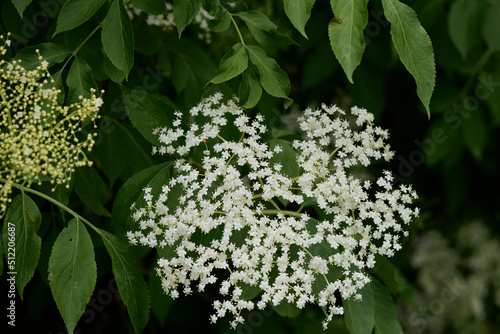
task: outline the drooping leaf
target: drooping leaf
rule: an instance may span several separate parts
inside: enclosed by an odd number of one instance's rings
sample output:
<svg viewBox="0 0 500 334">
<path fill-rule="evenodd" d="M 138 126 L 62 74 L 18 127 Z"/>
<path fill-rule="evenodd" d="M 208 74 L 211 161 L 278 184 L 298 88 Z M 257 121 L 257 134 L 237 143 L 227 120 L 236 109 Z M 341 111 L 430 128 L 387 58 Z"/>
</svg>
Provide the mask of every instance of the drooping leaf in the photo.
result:
<svg viewBox="0 0 500 334">
<path fill-rule="evenodd" d="M 232 50 L 225 54 L 221 61 L 220 60 L 219 71 L 220 73 L 209 82 L 216 84 L 224 82 L 229 80 L 237 76 L 243 72 L 248 66 L 248 56 L 245 48 L 241 43 L 237 43 L 237 44 L 233 46 Z"/>
<path fill-rule="evenodd" d="M 111 258 L 113 272 L 115 277 L 116 283 L 123 301 L 126 307 L 133 326 L 136 333 L 141 333 L 149 319 L 150 307 L 150 294 L 148 288 L 141 271 L 137 264 L 133 261 L 133 256 L 130 252 L 130 246 L 124 242 L 120 240 L 114 235 L 106 231 L 101 230 L 103 242 Z"/>
<path fill-rule="evenodd" d="M 150 14 L 157 15 L 164 14 L 166 11 L 166 4 L 164 0 L 130 0 L 133 5 L 133 6 L 145 12 Z"/>
<path fill-rule="evenodd" d="M 24 289 L 33 276 L 39 261 L 41 246 L 41 239 L 36 233 L 41 223 L 41 215 L 39 209 L 30 197 L 23 192 L 14 198 L 6 213 L 2 231 L 3 243 L 6 250 L 7 272 L 16 272 L 15 278 L 17 289 L 22 299 Z M 15 251 L 15 258 L 12 260 L 12 252 L 8 249 L 13 247 Z"/>
<path fill-rule="evenodd" d="M 136 207 L 144 207 L 146 203 L 143 197 L 145 187 L 152 187 L 151 193 L 154 197 L 158 195 L 163 185 L 168 183 L 170 178 L 173 162 L 166 162 L 148 168 L 134 175 L 128 179 L 120 189 L 114 202 L 113 208 L 112 223 L 114 231 L 118 234 L 122 234 L 126 231 L 134 229 L 135 222 L 132 217 L 133 212 L 132 205 Z"/>
<path fill-rule="evenodd" d="M 21 18 L 23 17 L 24 10 L 25 10 L 32 1 L 30 0 L 12 0 L 12 2 L 16 8 Z"/>
<path fill-rule="evenodd" d="M 258 79 L 255 75 L 252 70 L 248 68 L 243 72 L 241 81 L 239 87 L 238 91 L 239 97 L 243 104 L 242 105 L 243 108 L 252 108 L 256 106 L 260 99 L 262 94 L 262 87 Z"/>
<path fill-rule="evenodd" d="M 417 87 L 417 92 L 419 97 L 427 111 L 428 116 L 430 117 L 430 111 L 429 107 L 430 101 L 435 85 L 435 66 L 433 48 L 429 37 L 424 29 L 419 22 L 415 12 L 408 6 L 396 0 L 382 0 L 385 15 L 389 22 L 391 22 L 391 34 L 394 45 L 402 62 L 406 68 L 414 77 Z"/>
<path fill-rule="evenodd" d="M 370 284 L 372 289 L 373 295 L 375 302 L 375 312 L 374 316 L 375 324 L 375 334 L 402 334 L 403 331 L 397 319 L 395 304 L 389 291 L 377 280 L 374 278 Z"/>
<path fill-rule="evenodd" d="M 271 46 L 283 44 L 286 45 L 295 43 L 292 39 L 284 35 L 279 34 L 277 31 L 277 26 L 263 13 L 259 11 L 251 10 L 250 11 L 240 12 L 234 15 L 240 17 L 247 25 L 251 32 L 253 37 L 261 44 L 267 46 Z"/>
<path fill-rule="evenodd" d="M 294 26 L 303 36 L 307 38 L 305 30 L 305 26 L 310 17 L 311 11 L 314 4 L 316 0 L 284 0 L 284 6 L 285 12 L 291 22 Z"/>
<path fill-rule="evenodd" d="M 351 300 L 353 299 L 343 300 L 345 322 L 347 327 L 352 334 L 371 334 L 375 324 L 375 302 L 371 284 L 369 283 L 364 286 L 359 292 L 362 296 L 362 300 Z"/>
<path fill-rule="evenodd" d="M 266 92 L 273 96 L 287 99 L 285 105 L 288 106 L 294 101 L 288 98 L 288 96 L 291 88 L 290 81 L 287 74 L 282 70 L 274 59 L 266 55 L 265 51 L 258 47 L 250 45 L 247 48 L 249 52 L 251 62 L 257 67 L 260 75 L 260 81 L 262 86 Z"/>
<path fill-rule="evenodd" d="M 351 83 L 353 82 L 352 77 L 354 71 L 361 61 L 365 46 L 363 32 L 368 22 L 368 13 L 367 6 L 368 0 L 353 1 L 351 0 L 331 0 L 332 11 L 335 15 L 334 19 L 330 22 L 328 30 L 331 46 L 334 53 Z"/>
<path fill-rule="evenodd" d="M 69 333 L 73 333 L 74 328 L 85 310 L 86 306 L 90 299 L 96 284 L 97 274 L 97 269 L 92 241 L 83 223 L 76 219 L 72 219 L 59 235 L 56 240 L 53 247 L 49 262 L 49 281 L 54 300 L 61 314 Z"/>
<path fill-rule="evenodd" d="M 35 52 L 38 50 L 40 55 L 43 59 L 49 63 L 49 67 L 55 64 L 60 63 L 66 59 L 70 52 L 67 48 L 59 44 L 48 42 L 32 46 L 23 49 L 17 53 L 14 59 L 22 61 L 22 65 L 26 70 L 30 71 L 35 69 L 41 65 L 42 60 L 39 59 L 39 55 Z"/>
<path fill-rule="evenodd" d="M 110 61 L 120 70 L 125 73 L 126 79 L 134 62 L 134 39 L 132 25 L 129 17 L 123 5 L 123 1 L 118 0 L 114 0 L 110 7 L 102 28 L 102 40 L 103 48 Z"/>
<path fill-rule="evenodd" d="M 58 16 L 56 29 L 54 33 L 54 36 L 61 32 L 67 31 L 75 28 L 88 21 L 107 0 L 69 0 L 64 3 Z"/>
<path fill-rule="evenodd" d="M 79 102 L 79 96 L 83 96 L 85 98 L 91 98 L 91 89 L 97 90 L 97 86 L 95 82 L 92 74 L 92 70 L 85 60 L 79 56 L 75 56 L 75 60 L 73 62 L 69 71 L 66 79 L 66 83 L 70 90 L 68 96 L 67 101 L 70 103 Z"/>
<path fill-rule="evenodd" d="M 139 132 L 150 142 L 155 145 L 159 145 L 160 143 L 157 135 L 153 134 L 153 131 L 157 128 L 162 128 L 168 124 L 175 110 L 170 102 L 164 98 L 142 91 L 136 90 L 132 90 L 122 87 L 125 108 L 130 119 Z"/>
<path fill-rule="evenodd" d="M 86 166 L 88 167 L 80 167 L 75 170 L 75 191 L 84 204 L 88 206 L 93 212 L 99 215 L 110 217 L 111 215 L 104 205 L 104 201 L 106 196 L 106 187 L 101 177 L 98 173 L 95 168 Z"/>
<path fill-rule="evenodd" d="M 202 5 L 202 0 L 173 0 L 173 8 L 174 20 L 176 24 L 178 31 L 179 37 L 181 36 L 182 32 L 187 25 L 192 21 L 199 12 Z"/>
</svg>

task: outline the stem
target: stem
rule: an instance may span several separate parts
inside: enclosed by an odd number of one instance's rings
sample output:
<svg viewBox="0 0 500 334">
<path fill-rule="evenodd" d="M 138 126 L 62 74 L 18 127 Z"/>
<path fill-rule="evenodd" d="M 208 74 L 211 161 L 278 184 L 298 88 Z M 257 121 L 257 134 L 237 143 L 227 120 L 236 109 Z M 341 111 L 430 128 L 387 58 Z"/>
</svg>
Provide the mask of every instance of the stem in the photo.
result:
<svg viewBox="0 0 500 334">
<path fill-rule="evenodd" d="M 284 210 L 279 210 L 281 211 L 275 210 L 262 210 L 262 214 L 271 215 L 276 215 L 280 213 L 286 215 L 292 216 L 297 218 L 301 218 L 302 215 L 299 213 L 294 211 Z"/>
<path fill-rule="evenodd" d="M 27 187 L 18 184 L 13 182 L 12 186 L 22 191 L 22 192 L 26 192 L 34 194 L 54 204 L 70 214 L 76 219 L 81 221 L 90 227 L 100 235 L 103 236 L 99 229 L 87 220 L 68 207 L 61 203 L 55 199 L 43 193 Z M 0 177 L 0 182 L 6 183 L 8 181 L 5 179 Z"/>
<path fill-rule="evenodd" d="M 103 25 L 104 21 L 103 21 L 99 23 L 94 29 L 80 44 L 73 52 L 71 52 L 70 56 L 64 64 L 62 68 L 62 70 L 63 70 L 72 58 L 75 57 L 78 52 L 81 48 Z"/>
<path fill-rule="evenodd" d="M 243 38 L 241 33 L 233 17 L 232 13 L 231 13 L 226 9 L 224 8 L 229 15 L 234 26 L 239 36 L 241 42 L 244 47 L 246 48 L 246 45 Z"/>
<path fill-rule="evenodd" d="M 329 159 L 331 159 L 336 152 L 341 148 L 339 147 L 338 147 L 329 155 Z"/>
<path fill-rule="evenodd" d="M 269 201 L 276 209 L 280 214 L 282 211 L 276 203 L 271 199 Z"/>
</svg>

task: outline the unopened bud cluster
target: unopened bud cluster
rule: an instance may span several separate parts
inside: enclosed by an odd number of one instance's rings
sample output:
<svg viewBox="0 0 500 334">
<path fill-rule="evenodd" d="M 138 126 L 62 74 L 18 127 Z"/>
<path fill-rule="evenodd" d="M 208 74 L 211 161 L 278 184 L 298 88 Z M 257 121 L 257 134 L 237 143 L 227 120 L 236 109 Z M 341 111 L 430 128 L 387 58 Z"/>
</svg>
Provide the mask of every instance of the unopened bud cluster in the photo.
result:
<svg viewBox="0 0 500 334">
<path fill-rule="evenodd" d="M 32 70 L 26 70 L 21 60 L 0 61 L 0 177 L 5 180 L 0 186 L 0 216 L 5 212 L 13 182 L 28 186 L 33 183 L 40 183 L 47 180 L 55 186 L 69 182 L 72 172 L 78 167 L 91 164 L 84 152 L 90 151 L 94 144 L 93 134 L 81 135 L 83 122 L 94 121 L 103 102 L 101 98 L 96 96 L 93 89 L 91 99 L 81 98 L 78 103 L 62 107 L 58 102 L 58 97 L 64 93 L 54 87 L 54 81 L 47 70 L 49 63 L 40 56 L 40 65 Z M 7 40 L 0 48 L 0 54 L 4 55 L 11 41 Z M 0 35 L 0 41 L 4 41 L 4 37 Z"/>
<path fill-rule="evenodd" d="M 375 254 L 391 256 L 400 248 L 400 236 L 408 234 L 403 229 L 419 212 L 409 206 L 417 196 L 410 186 L 393 187 L 393 178 L 388 171 L 372 182 L 353 176 L 352 167 L 368 167 L 373 160 L 389 160 L 394 154 L 386 143 L 388 132 L 373 125 L 373 115 L 362 109 L 352 108 L 351 113 L 356 119 L 356 130 L 352 128 L 343 111 L 335 106 L 305 111 L 299 122 L 305 137 L 290 144 L 296 154 L 291 156 L 300 167 L 300 175 L 293 177 L 286 174 L 283 166 L 294 162 L 273 160 L 285 147 L 267 145 L 261 137 L 267 130 L 262 116 L 248 117 L 238 105 L 236 98 L 223 103 L 221 94 L 215 94 L 190 110 L 190 116 L 205 121 L 184 126 L 181 113 L 177 113 L 172 126 L 154 130 L 162 145 L 153 149 L 153 153 L 177 155 L 174 176 L 160 189 L 144 188 L 144 206 L 132 205 L 133 217 L 137 223 L 137 231 L 128 231 L 130 243 L 156 247 L 163 256 L 158 262 L 157 274 L 161 277 L 163 290 L 174 299 L 181 289 L 187 295 L 195 287 L 202 292 L 208 284 L 218 284 L 223 299 L 214 302 L 215 313 L 210 318 L 214 322 L 228 314 L 233 316 L 232 326 L 244 322 L 241 311 L 288 303 L 302 309 L 307 303 L 314 303 L 326 309 L 328 315 L 323 324 L 325 328 L 334 315 L 344 313 L 334 293 L 338 291 L 343 299 L 362 298 L 358 291 L 370 280 L 366 270 L 375 266 Z M 249 286 L 263 290 L 254 300 L 244 297 Z M 241 140 L 233 141 L 223 138 L 223 128 L 230 128 Z M 216 275 L 216 270 L 228 270 L 228 276 L 221 281 Z M 196 156 L 203 156 L 200 164 L 191 159 Z M 302 209 L 313 205 L 307 214 Z"/>
</svg>

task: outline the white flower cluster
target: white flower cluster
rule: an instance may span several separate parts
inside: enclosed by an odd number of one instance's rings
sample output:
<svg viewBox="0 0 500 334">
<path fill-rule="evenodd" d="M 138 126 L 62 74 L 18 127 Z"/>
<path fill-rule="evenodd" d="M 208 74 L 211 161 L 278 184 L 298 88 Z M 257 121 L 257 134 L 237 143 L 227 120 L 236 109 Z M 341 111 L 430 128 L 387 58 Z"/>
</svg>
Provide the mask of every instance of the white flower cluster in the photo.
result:
<svg viewBox="0 0 500 334">
<path fill-rule="evenodd" d="M 376 181 L 376 192 L 370 182 L 357 179 L 350 174 L 350 167 L 358 165 L 368 166 L 372 159 L 390 159 L 393 154 L 385 142 L 388 132 L 372 125 L 373 116 L 363 109 L 352 108 L 359 131 L 353 130 L 339 108 L 323 106 L 321 110 L 306 110 L 299 121 L 306 138 L 292 142 L 301 175 L 294 177 L 286 176 L 281 167 L 293 161 L 270 163 L 271 159 L 283 149 L 279 145 L 272 148 L 261 139 L 266 127 L 262 116 L 247 117 L 234 99 L 223 103 L 221 94 L 216 94 L 190 110 L 191 116 L 208 120 L 202 124 L 191 124 L 187 129 L 182 126 L 181 113 L 177 113 L 173 126 L 154 130 L 162 145 L 153 149 L 154 153 L 180 155 L 175 164 L 177 174 L 153 197 L 151 187 L 144 188 L 145 207 L 133 207 L 133 217 L 138 224 L 138 231 L 128 231 L 130 243 L 170 250 L 171 257 L 159 259 L 157 270 L 165 292 L 175 299 L 179 294 L 178 289 L 181 285 L 185 294 L 191 293 L 192 283 L 197 282 L 198 291 L 217 282 L 214 269 L 228 269 L 229 277 L 220 282 L 220 293 L 226 298 L 214 302 L 215 313 L 210 317 L 213 322 L 229 313 L 234 316 L 232 327 L 244 321 L 240 311 L 287 303 L 303 308 L 307 303 L 316 303 L 327 310 L 328 316 L 324 323 L 325 328 L 334 315 L 344 313 L 334 294 L 338 290 L 343 299 L 361 297 L 357 291 L 370 281 L 365 269 L 374 267 L 376 254 L 391 256 L 400 248 L 399 237 L 404 234 L 402 224 L 408 224 L 419 211 L 408 207 L 418 195 L 407 185 L 393 190 L 391 174 L 387 172 Z M 323 219 L 315 219 L 302 211 L 305 200 L 316 202 Z M 256 301 L 244 299 L 244 289 L 249 286 L 261 288 L 262 292 Z M 223 127 L 230 127 L 241 136 L 239 141 L 226 140 L 220 135 Z M 188 158 L 201 148 L 203 157 L 200 165 Z M 301 206 L 297 211 L 289 210 Z"/>
<path fill-rule="evenodd" d="M 152 26 L 156 26 L 161 27 L 164 31 L 172 32 L 176 24 L 174 20 L 173 7 L 172 3 L 166 2 L 166 13 L 158 15 L 147 14 L 146 20 L 146 24 Z M 191 24 L 198 26 L 199 30 L 197 36 L 200 40 L 204 40 L 207 44 L 211 44 L 211 35 L 210 30 L 207 22 L 215 18 L 210 15 L 202 8 L 201 8 L 199 13 L 196 15 Z M 132 3 L 127 3 L 127 12 L 131 20 L 139 16 L 143 13 L 140 9 L 134 7 Z"/>
</svg>

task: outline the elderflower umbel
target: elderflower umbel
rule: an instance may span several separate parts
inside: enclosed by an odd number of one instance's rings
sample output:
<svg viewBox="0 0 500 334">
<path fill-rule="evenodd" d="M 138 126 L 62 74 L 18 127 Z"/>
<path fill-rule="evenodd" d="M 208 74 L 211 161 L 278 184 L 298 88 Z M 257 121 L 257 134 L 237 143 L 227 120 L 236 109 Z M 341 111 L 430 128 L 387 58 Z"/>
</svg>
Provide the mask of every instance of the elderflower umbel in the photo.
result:
<svg viewBox="0 0 500 334">
<path fill-rule="evenodd" d="M 103 102 L 101 98 L 96 96 L 93 89 L 91 99 L 81 98 L 79 103 L 68 106 L 60 106 L 57 101 L 59 94 L 64 94 L 54 87 L 54 81 L 47 70 L 48 62 L 39 56 L 40 65 L 31 71 L 24 68 L 21 60 L 0 61 L 0 176 L 4 181 L 0 183 L 0 217 L 5 212 L 7 203 L 11 201 L 9 197 L 13 183 L 18 183 L 28 186 L 33 183 L 40 183 L 45 180 L 49 180 L 52 184 L 57 185 L 65 183 L 71 179 L 71 174 L 77 167 L 91 164 L 85 154 L 86 150 L 90 151 L 94 144 L 93 135 L 89 134 L 85 137 L 78 137 L 78 133 L 82 130 L 83 121 L 87 120 L 94 121 L 97 117 L 97 113 Z M 5 54 L 8 41 L 4 45 L 0 45 L 0 54 Z M 0 36 L 0 40 L 4 40 L 4 36 Z"/>
<path fill-rule="evenodd" d="M 147 14 L 146 21 L 147 25 L 161 27 L 164 31 L 172 32 L 176 24 L 174 19 L 173 8 L 173 4 L 168 2 L 166 4 L 166 10 L 164 14 L 155 15 L 151 14 Z M 210 30 L 207 23 L 215 17 L 209 15 L 202 7 L 199 12 L 195 17 L 191 23 L 199 27 L 199 31 L 197 35 L 198 39 L 203 40 L 208 44 L 212 43 L 211 42 L 211 35 Z M 131 20 L 139 16 L 143 13 L 140 9 L 134 7 L 132 3 L 127 4 L 127 12 Z"/>
<path fill-rule="evenodd" d="M 228 269 L 229 277 L 220 282 L 220 292 L 224 299 L 214 302 L 213 322 L 227 314 L 233 314 L 232 327 L 244 321 L 240 311 L 288 302 L 301 309 L 310 302 L 325 307 L 328 315 L 323 324 L 325 328 L 334 315 L 344 313 L 334 294 L 337 290 L 343 299 L 362 297 L 358 292 L 369 280 L 365 270 L 374 267 L 376 254 L 391 256 L 400 248 L 399 239 L 405 226 L 419 211 L 408 207 L 417 196 L 409 185 L 393 189 L 391 173 L 385 172 L 374 184 L 354 177 L 350 172 L 351 166 L 369 166 L 372 160 L 389 160 L 394 154 L 386 143 L 388 132 L 373 125 L 373 115 L 354 106 L 351 111 L 360 130 L 353 130 L 339 108 L 323 106 L 320 110 L 306 110 L 298 122 L 306 138 L 292 142 L 301 175 L 292 178 L 284 173 L 283 166 L 294 161 L 271 162 L 272 158 L 284 150 L 279 145 L 272 148 L 261 139 L 266 127 L 262 116 L 247 117 L 234 99 L 224 103 L 218 93 L 191 109 L 190 115 L 208 120 L 201 124 L 194 123 L 186 128 L 182 126 L 182 113 L 177 113 L 173 126 L 153 130 L 162 144 L 152 151 L 158 154 L 175 154 L 179 156 L 175 163 L 176 174 L 160 189 L 144 188 L 144 207 L 133 206 L 133 218 L 138 224 L 138 230 L 127 233 L 130 242 L 168 250 L 159 254 L 170 254 L 158 261 L 157 273 L 161 277 L 163 290 L 174 299 L 179 295 L 178 289 L 182 287 L 185 294 L 189 294 L 195 281 L 200 292 L 208 285 L 216 283 L 215 269 Z M 305 213 L 287 210 L 277 204 L 289 202 L 291 207 L 298 207 L 306 201 L 315 200 L 323 218 L 316 219 Z M 259 287 L 263 291 L 255 301 L 242 297 L 243 287 Z M 239 142 L 224 139 L 220 133 L 224 127 L 231 127 L 240 138 Z M 200 165 L 191 162 L 188 157 L 197 151 L 204 156 Z"/>
</svg>

